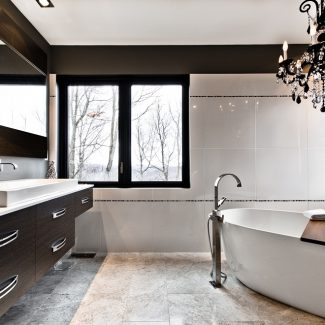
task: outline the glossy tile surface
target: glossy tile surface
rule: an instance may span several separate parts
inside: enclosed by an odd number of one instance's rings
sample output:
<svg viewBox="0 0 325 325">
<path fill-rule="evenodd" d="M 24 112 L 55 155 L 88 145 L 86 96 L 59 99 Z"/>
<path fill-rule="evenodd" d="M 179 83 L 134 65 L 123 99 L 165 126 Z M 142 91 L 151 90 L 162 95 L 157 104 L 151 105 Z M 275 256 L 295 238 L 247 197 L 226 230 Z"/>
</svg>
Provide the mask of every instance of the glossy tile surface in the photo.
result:
<svg viewBox="0 0 325 325">
<path fill-rule="evenodd" d="M 325 150 L 320 148 L 315 149 L 308 149 L 308 158 L 309 180 L 309 186 L 308 190 L 309 190 L 308 198 L 313 200 L 320 199 L 324 199 L 325 195 L 325 189 L 324 185 L 325 181 Z"/>
<path fill-rule="evenodd" d="M 205 177 L 205 199 L 214 199 L 214 187 L 215 181 L 220 174 L 227 173 L 234 173 L 241 179 L 242 185 L 240 188 L 236 187 L 236 181 L 231 177 L 226 177 L 220 182 L 219 189 L 219 194 L 220 198 L 224 196 L 230 199 L 255 199 L 255 153 L 253 149 L 242 150 L 234 149 L 229 150 L 227 149 L 210 149 L 205 151 L 205 161 L 204 165 Z"/>
<path fill-rule="evenodd" d="M 308 104 L 305 100 L 301 105 L 297 105 L 290 97 L 270 97 L 266 98 L 260 98 L 256 99 L 256 148 L 306 148 L 307 144 L 307 120 Z"/>
<path fill-rule="evenodd" d="M 224 196 L 231 200 L 260 200 L 264 202 L 225 202 L 224 208 L 241 208 L 250 207 L 280 209 L 299 211 L 307 209 L 309 205 L 319 209 L 322 203 L 299 202 L 295 200 L 325 199 L 325 137 L 324 133 L 325 115 L 318 110 L 314 110 L 310 101 L 303 101 L 299 106 L 290 99 L 290 89 L 281 83 L 277 85 L 274 74 L 209 74 L 192 74 L 190 85 L 189 117 L 190 133 L 190 188 L 149 188 L 127 189 L 123 188 L 95 189 L 94 197 L 101 202 L 96 202 L 93 210 L 78 218 L 76 231 L 77 235 L 76 251 L 113 252 L 145 251 L 166 252 L 207 252 L 206 232 L 202 228 L 213 205 L 215 180 L 221 173 L 236 173 L 242 181 L 243 187 L 237 188 L 232 178 L 226 178 L 220 183 L 219 196 Z M 269 202 L 272 200 L 292 200 L 283 202 Z M 202 209 L 201 204 L 208 208 Z"/>
<path fill-rule="evenodd" d="M 297 325 L 318 325 L 325 324 L 325 320 L 282 304 L 256 293 L 244 286 L 234 278 L 225 260 L 223 260 L 223 271 L 228 274 L 228 278 L 221 289 L 213 289 L 208 282 L 211 263 L 210 254 L 202 253 L 124 253 L 109 255 L 105 258 L 85 259 L 73 259 L 73 268 L 63 272 L 50 271 L 46 276 L 46 280 L 41 281 L 12 307 L 0 320 L 0 325 L 46 325 L 107 325 L 255 325 L 287 324 Z M 61 275 L 61 282 L 57 283 L 57 275 Z M 85 284 L 86 290 L 81 290 L 81 283 Z M 56 278 L 54 282 L 51 277 Z"/>
<path fill-rule="evenodd" d="M 272 149 L 256 149 L 256 198 L 262 200 L 266 198 L 268 199 L 289 200 L 306 200 L 308 195 L 307 158 L 307 150 L 296 148 L 276 148 Z"/>
<path fill-rule="evenodd" d="M 200 129 L 204 136 L 204 141 L 203 148 L 237 149 L 244 149 L 254 148 L 255 144 L 255 99 L 249 98 L 205 98 L 201 100 L 201 113 L 203 116 L 203 128 Z"/>
</svg>

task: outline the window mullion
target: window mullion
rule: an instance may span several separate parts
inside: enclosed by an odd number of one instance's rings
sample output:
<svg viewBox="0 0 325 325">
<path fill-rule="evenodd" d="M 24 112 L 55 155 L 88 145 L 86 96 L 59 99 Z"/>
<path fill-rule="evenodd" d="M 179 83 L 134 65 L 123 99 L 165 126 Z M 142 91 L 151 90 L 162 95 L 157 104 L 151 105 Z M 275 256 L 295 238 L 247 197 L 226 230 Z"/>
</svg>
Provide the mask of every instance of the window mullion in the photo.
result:
<svg viewBox="0 0 325 325">
<path fill-rule="evenodd" d="M 59 102 L 58 118 L 60 127 L 58 135 L 59 147 L 58 172 L 58 176 L 61 178 L 69 178 L 68 169 L 68 152 L 69 148 L 68 137 L 68 115 L 69 117 L 68 110 L 68 83 L 62 82 L 59 88 L 58 94 Z"/>
<path fill-rule="evenodd" d="M 119 141 L 120 145 L 119 160 L 119 182 L 121 187 L 129 187 L 131 178 L 131 110 L 131 97 L 130 84 L 127 82 L 121 82 L 119 89 L 120 106 L 119 125 Z"/>
</svg>

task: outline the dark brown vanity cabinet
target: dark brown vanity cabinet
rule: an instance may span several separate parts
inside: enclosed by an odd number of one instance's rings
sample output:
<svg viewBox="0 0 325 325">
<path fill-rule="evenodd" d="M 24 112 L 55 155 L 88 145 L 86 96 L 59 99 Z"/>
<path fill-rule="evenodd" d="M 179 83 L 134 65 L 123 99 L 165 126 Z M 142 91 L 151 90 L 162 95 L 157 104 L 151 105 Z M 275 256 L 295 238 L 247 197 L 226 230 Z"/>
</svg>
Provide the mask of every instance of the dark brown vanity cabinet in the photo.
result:
<svg viewBox="0 0 325 325">
<path fill-rule="evenodd" d="M 88 210 L 93 206 L 93 199 L 92 188 L 90 188 L 38 204 L 31 207 L 1 216 L 0 217 L 0 316 L 5 313 L 8 308 L 29 288 L 38 280 L 69 250 L 74 246 L 75 240 L 75 217 Z"/>
<path fill-rule="evenodd" d="M 26 208 L 0 217 L 0 316 L 35 282 L 35 223 L 36 207 Z"/>
<path fill-rule="evenodd" d="M 74 220 L 75 216 L 74 199 L 74 195 L 69 195 L 65 197 L 52 200 L 37 206 L 36 229 L 36 281 L 52 266 L 72 247 L 74 246 L 75 232 L 75 225 Z"/>
<path fill-rule="evenodd" d="M 77 216 L 83 213 L 89 209 L 92 208 L 93 204 L 93 190 L 94 189 L 90 188 L 79 192 L 74 195 L 74 204 L 76 211 L 76 216 Z"/>
</svg>

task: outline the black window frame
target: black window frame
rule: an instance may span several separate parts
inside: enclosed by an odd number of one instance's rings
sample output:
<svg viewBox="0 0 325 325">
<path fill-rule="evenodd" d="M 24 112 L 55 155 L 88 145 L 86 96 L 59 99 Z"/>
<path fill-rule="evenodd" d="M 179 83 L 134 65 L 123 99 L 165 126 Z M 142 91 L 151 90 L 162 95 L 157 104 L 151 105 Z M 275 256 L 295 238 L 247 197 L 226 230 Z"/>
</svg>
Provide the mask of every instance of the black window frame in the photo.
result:
<svg viewBox="0 0 325 325">
<path fill-rule="evenodd" d="M 95 187 L 101 188 L 105 187 L 126 188 L 190 188 L 190 167 L 189 114 L 189 75 L 163 75 L 133 76 L 80 75 L 58 75 L 57 77 L 59 110 L 58 111 L 59 130 L 58 137 L 59 142 L 58 159 L 58 176 L 61 178 L 68 178 L 68 108 L 68 87 L 72 85 L 114 85 L 119 86 L 119 118 L 118 122 L 119 132 L 119 165 L 123 161 L 123 173 L 119 170 L 118 181 L 110 182 L 105 181 L 101 182 L 97 181 L 79 181 L 79 183 L 86 184 L 94 184 Z M 182 85 L 182 181 L 132 181 L 131 176 L 131 98 L 131 85 Z"/>
<path fill-rule="evenodd" d="M 41 85 L 46 86 L 46 77 L 44 76 L 28 74 L 19 74 L 15 75 L 3 74 L 4 75 L 0 75 L 0 84 L 3 85 Z"/>
</svg>

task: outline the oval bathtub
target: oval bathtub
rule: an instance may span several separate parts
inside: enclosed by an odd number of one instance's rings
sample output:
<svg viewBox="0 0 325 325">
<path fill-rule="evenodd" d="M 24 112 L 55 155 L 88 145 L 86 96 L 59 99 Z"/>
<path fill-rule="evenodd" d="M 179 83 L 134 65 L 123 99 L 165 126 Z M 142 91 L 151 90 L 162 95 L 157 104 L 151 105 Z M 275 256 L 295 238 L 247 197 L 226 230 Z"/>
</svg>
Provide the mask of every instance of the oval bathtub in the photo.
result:
<svg viewBox="0 0 325 325">
<path fill-rule="evenodd" d="M 309 220 L 299 212 L 265 210 L 257 209 L 230 209 L 221 211 L 225 221 L 222 225 L 222 234 L 225 252 L 228 263 L 237 278 L 248 287 L 266 296 L 322 317 L 325 317 L 325 246 L 300 241 L 301 236 Z"/>
</svg>

